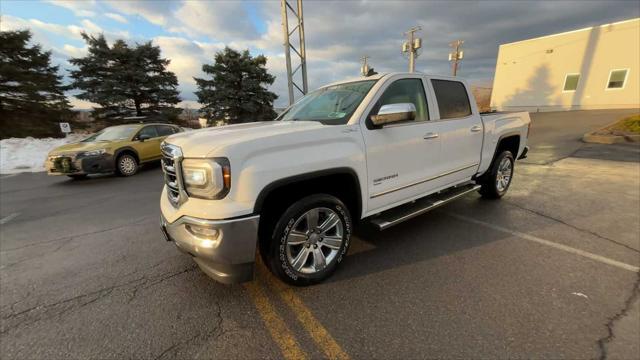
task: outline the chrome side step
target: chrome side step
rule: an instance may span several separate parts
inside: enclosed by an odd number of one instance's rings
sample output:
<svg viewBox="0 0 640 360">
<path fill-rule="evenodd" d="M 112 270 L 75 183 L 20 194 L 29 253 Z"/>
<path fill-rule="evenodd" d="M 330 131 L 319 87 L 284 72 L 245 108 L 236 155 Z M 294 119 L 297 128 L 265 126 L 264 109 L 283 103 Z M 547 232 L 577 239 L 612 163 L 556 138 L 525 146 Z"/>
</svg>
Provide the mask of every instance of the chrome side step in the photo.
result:
<svg viewBox="0 0 640 360">
<path fill-rule="evenodd" d="M 458 198 L 477 190 L 482 186 L 474 184 L 468 184 L 466 185 L 450 188 L 441 192 L 419 199 L 411 203 L 403 205 L 397 208 L 393 208 L 371 218 L 370 222 L 380 230 L 383 230 L 407 220 L 425 213 Z"/>
</svg>

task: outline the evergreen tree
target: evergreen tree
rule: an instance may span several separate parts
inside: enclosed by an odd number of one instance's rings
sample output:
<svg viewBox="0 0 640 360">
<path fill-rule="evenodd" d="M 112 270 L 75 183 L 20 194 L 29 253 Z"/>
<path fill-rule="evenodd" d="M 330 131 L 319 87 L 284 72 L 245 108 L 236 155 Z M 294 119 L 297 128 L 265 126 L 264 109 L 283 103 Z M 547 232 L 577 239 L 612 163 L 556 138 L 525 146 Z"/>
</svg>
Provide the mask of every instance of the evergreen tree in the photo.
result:
<svg viewBox="0 0 640 360">
<path fill-rule="evenodd" d="M 62 84 L 62 76 L 58 74 L 58 66 L 51 66 L 51 51 L 42 51 L 40 45 L 27 46 L 32 36 L 29 30 L 19 31 L 0 31 L 0 137 L 17 136 L 48 136 L 59 134 L 58 122 L 68 121 L 72 115 L 68 101 L 64 93 L 66 89 Z"/>
<path fill-rule="evenodd" d="M 122 40 L 118 40 L 110 47 L 103 35 L 96 37 L 82 33 L 82 35 L 88 46 L 88 54 L 84 57 L 71 59 L 70 63 L 78 68 L 70 72 L 73 80 L 72 86 L 82 91 L 75 97 L 99 104 L 100 108 L 94 109 L 94 118 L 114 118 L 130 116 L 155 116 L 160 115 L 166 118 L 174 119 L 181 111 L 174 106 L 180 101 L 177 88 L 178 80 L 174 73 L 166 70 L 171 60 L 161 58 L 160 48 L 150 42 L 130 46 Z"/>
<path fill-rule="evenodd" d="M 273 106 L 273 102 L 278 96 L 267 90 L 266 86 L 273 84 L 275 77 L 269 74 L 265 67 L 267 59 L 261 55 L 252 58 L 248 51 L 238 52 L 227 47 L 215 55 L 214 65 L 204 64 L 201 70 L 212 77 L 208 79 L 195 78 L 199 90 L 195 92 L 199 101 L 204 106 L 200 109 L 210 123 L 216 120 L 223 120 L 227 123 L 236 123 L 258 121 L 273 120 L 276 116 Z"/>
</svg>

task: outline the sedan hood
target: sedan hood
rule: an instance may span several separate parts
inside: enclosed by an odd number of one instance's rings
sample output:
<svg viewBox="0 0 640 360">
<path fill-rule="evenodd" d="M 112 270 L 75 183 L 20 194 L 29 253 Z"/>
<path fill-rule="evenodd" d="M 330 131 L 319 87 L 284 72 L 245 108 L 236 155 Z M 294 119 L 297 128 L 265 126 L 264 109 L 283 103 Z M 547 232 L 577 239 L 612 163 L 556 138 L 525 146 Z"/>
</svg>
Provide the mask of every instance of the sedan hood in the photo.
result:
<svg viewBox="0 0 640 360">
<path fill-rule="evenodd" d="M 215 127 L 191 131 L 173 135 L 167 138 L 166 142 L 180 147 L 185 157 L 206 157 L 218 155 L 222 148 L 227 146 L 259 139 L 266 138 L 281 134 L 290 133 L 294 136 L 296 132 L 323 127 L 321 123 L 313 121 L 265 121 Z"/>
<path fill-rule="evenodd" d="M 101 149 L 107 148 L 112 142 L 107 141 L 101 141 L 99 142 L 81 142 L 66 144 L 58 147 L 50 151 L 49 155 L 56 155 L 76 153 L 86 151 Z"/>
</svg>

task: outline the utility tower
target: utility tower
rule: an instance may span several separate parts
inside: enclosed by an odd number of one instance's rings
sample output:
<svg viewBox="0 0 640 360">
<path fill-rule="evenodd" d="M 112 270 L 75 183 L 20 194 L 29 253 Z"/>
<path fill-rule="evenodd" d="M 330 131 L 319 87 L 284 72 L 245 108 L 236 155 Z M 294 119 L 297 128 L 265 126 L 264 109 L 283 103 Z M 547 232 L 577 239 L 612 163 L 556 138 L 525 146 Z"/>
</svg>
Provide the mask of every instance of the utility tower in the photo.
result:
<svg viewBox="0 0 640 360">
<path fill-rule="evenodd" d="M 415 33 L 420 30 L 421 30 L 421 26 L 415 26 L 403 34 L 407 36 L 407 40 L 403 43 L 402 48 L 402 53 L 409 53 L 409 72 L 415 72 L 415 61 L 418 56 L 417 50 L 421 48 L 422 40 L 421 38 L 415 36 Z"/>
<path fill-rule="evenodd" d="M 453 62 L 452 67 L 452 72 L 453 76 L 457 76 L 458 64 L 459 66 L 459 61 L 463 59 L 463 52 L 461 49 L 461 47 L 464 42 L 463 40 L 457 40 L 451 43 L 450 44 L 450 45 L 453 49 L 453 51 L 449 53 L 449 61 Z"/>
<path fill-rule="evenodd" d="M 289 105 L 293 104 L 295 99 L 294 94 L 294 86 L 302 95 L 306 94 L 308 90 L 304 28 L 302 0 L 281 0 L 281 11 L 283 31 L 288 85 Z M 299 59 L 299 64 L 293 71 L 292 68 L 291 52 L 292 50 Z M 289 30 L 289 14 L 293 14 L 295 26 Z M 292 42 L 292 36 L 297 31 L 298 35 L 297 48 L 291 42 L 296 43 L 295 38 Z M 293 76 L 301 69 L 301 78 L 296 82 Z M 290 4 L 296 2 L 296 9 Z"/>
</svg>

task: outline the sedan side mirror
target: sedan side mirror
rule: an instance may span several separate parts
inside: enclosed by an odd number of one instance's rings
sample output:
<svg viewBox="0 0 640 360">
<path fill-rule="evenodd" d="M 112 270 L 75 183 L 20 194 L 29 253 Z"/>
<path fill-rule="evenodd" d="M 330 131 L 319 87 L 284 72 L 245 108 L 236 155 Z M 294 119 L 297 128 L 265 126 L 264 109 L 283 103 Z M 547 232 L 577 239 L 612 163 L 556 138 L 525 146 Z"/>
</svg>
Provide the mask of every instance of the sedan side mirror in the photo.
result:
<svg viewBox="0 0 640 360">
<path fill-rule="evenodd" d="M 371 120 L 375 126 L 380 126 L 391 123 L 410 120 L 414 120 L 416 116 L 416 109 L 414 103 L 399 103 L 393 104 L 383 105 L 379 110 L 377 115 L 372 115 Z"/>
<path fill-rule="evenodd" d="M 151 138 L 151 136 L 147 134 L 142 134 L 138 136 L 138 140 L 142 142 Z"/>
</svg>

